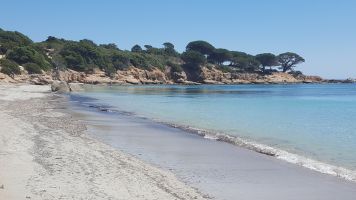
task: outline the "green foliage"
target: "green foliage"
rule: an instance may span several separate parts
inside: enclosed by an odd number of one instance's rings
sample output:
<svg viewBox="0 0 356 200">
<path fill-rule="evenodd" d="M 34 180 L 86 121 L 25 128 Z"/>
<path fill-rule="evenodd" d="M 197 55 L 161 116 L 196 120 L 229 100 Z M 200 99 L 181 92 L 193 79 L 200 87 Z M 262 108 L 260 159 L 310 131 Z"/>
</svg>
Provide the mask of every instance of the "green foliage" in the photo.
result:
<svg viewBox="0 0 356 200">
<path fill-rule="evenodd" d="M 222 65 L 224 66 L 220 66 L 219 68 L 222 72 L 226 73 L 234 71 L 230 68 L 232 67 L 226 66 Z"/>
<path fill-rule="evenodd" d="M 283 72 L 287 72 L 287 71 L 291 70 L 298 64 L 305 62 L 305 59 L 298 55 L 298 54 L 290 52 L 286 52 L 286 53 L 279 54 L 277 58 L 278 62 L 280 65 Z"/>
<path fill-rule="evenodd" d="M 40 66 L 34 63 L 26 63 L 24 66 L 24 67 L 28 72 L 30 74 L 42 74 L 42 70 Z"/>
<path fill-rule="evenodd" d="M 1 72 L 10 76 L 11 77 L 15 77 L 13 76 L 21 73 L 21 72 L 20 68 L 17 63 L 14 62 L 10 60 L 6 59 L 0 59 Z"/>
<path fill-rule="evenodd" d="M 100 50 L 96 44 L 89 40 L 82 40 L 78 42 L 70 42 L 66 44 L 65 44 L 64 48 L 60 51 L 60 55 L 63 56 L 64 60 L 66 63 L 67 67 L 75 70 L 82 71 L 87 71 L 92 69 L 93 68 L 103 66 L 105 65 L 104 56 L 103 52 L 101 51 Z"/>
<path fill-rule="evenodd" d="M 182 67 L 178 64 L 174 63 L 170 61 L 167 61 L 166 65 L 170 67 L 171 67 L 171 71 L 174 72 L 182 72 L 183 71 Z"/>
<path fill-rule="evenodd" d="M 6 54 L 8 60 L 6 65 L 11 67 L 2 68 L 8 73 L 13 75 L 20 72 L 16 70 L 17 63 L 24 66 L 31 73 L 40 73 L 53 68 L 57 70 L 63 70 L 69 68 L 78 71 L 90 72 L 97 68 L 101 69 L 109 76 L 113 77 L 117 70 L 123 70 L 131 66 L 149 70 L 156 67 L 164 71 L 168 65 L 173 72 L 180 72 L 184 69 L 185 71 L 189 70 L 189 74 L 195 74 L 194 77 L 198 77 L 201 70 L 201 66 L 205 66 L 211 69 L 219 65 L 218 69 L 224 72 L 254 72 L 261 71 L 261 65 L 263 72 L 266 66 L 270 67 L 280 65 L 284 72 L 291 71 L 298 64 L 305 61 L 302 57 L 294 53 L 287 52 L 276 56 L 270 53 L 264 53 L 253 56 L 243 52 L 231 51 L 220 48 L 216 48 L 208 42 L 200 40 L 190 42 L 186 47 L 186 51 L 181 54 L 176 51 L 174 45 L 169 42 L 163 43 L 163 47 L 158 48 L 150 45 L 145 45 L 145 51 L 138 45 L 133 46 L 131 51 L 120 50 L 114 43 L 96 45 L 93 41 L 85 39 L 78 41 L 72 41 L 49 36 L 45 41 L 37 43 L 33 43 L 29 38 L 18 32 L 5 31 L 0 28 L 0 54 Z M 226 62 L 230 62 L 228 67 Z"/>
<path fill-rule="evenodd" d="M 144 46 L 146 49 L 147 52 L 148 50 L 154 47 L 150 45 L 145 45 Z"/>
<path fill-rule="evenodd" d="M 130 63 L 134 66 L 139 68 L 148 69 L 148 70 L 154 67 L 156 67 L 160 69 L 164 69 L 165 63 L 163 57 L 160 57 L 148 54 L 132 53 L 130 57 Z"/>
<path fill-rule="evenodd" d="M 52 64 L 54 68 L 54 69 L 59 70 L 64 70 L 68 67 L 66 67 L 66 62 L 64 58 L 59 54 L 54 54 L 52 57 Z"/>
<path fill-rule="evenodd" d="M 205 41 L 197 40 L 199 41 L 193 41 L 189 43 L 188 44 L 186 47 L 186 51 L 194 51 L 199 52 L 204 55 L 208 55 L 212 54 L 215 48 L 214 46 L 209 43 Z"/>
<path fill-rule="evenodd" d="M 165 55 L 165 51 L 164 49 L 152 47 L 151 45 L 144 45 L 146 46 L 146 50 L 145 52 L 149 54 L 157 55 L 161 55 L 161 56 Z"/>
<path fill-rule="evenodd" d="M 22 47 L 16 47 L 12 50 L 9 51 L 7 55 L 7 58 L 16 62 L 20 64 L 33 63 L 35 63 L 41 67 L 41 69 L 45 70 L 46 71 L 50 69 L 51 68 L 51 64 L 47 61 L 44 55 L 33 48 L 34 47 L 29 46 L 26 46 Z"/>
<path fill-rule="evenodd" d="M 187 63 L 188 63 L 196 65 L 201 65 L 206 63 L 207 61 L 205 56 L 201 53 L 196 51 L 191 50 L 184 52 L 181 56 L 181 58 Z"/>
<path fill-rule="evenodd" d="M 163 43 L 164 48 L 167 49 L 174 49 L 174 45 L 173 44 L 169 42 L 164 42 L 166 43 Z"/>
<path fill-rule="evenodd" d="M 277 60 L 275 55 L 271 53 L 261 53 L 263 54 L 259 54 L 255 56 L 256 60 L 258 60 L 261 64 L 263 68 L 262 69 L 263 73 L 265 71 L 265 67 L 268 66 L 270 67 L 278 65 Z"/>
<path fill-rule="evenodd" d="M 301 76 L 304 74 L 300 71 L 291 71 L 288 73 L 295 77 Z"/>
<path fill-rule="evenodd" d="M 163 42 L 164 50 L 164 54 L 170 56 L 177 56 L 179 55 L 174 48 L 174 45 L 173 44 L 169 42 L 165 42 L 164 44 Z"/>
<path fill-rule="evenodd" d="M 110 77 L 113 78 L 114 78 L 116 73 L 116 69 L 112 66 L 109 66 L 105 68 L 105 74 Z"/>
<path fill-rule="evenodd" d="M 148 69 L 150 66 L 148 62 L 144 57 L 143 55 L 137 53 L 133 53 L 135 54 L 132 54 L 130 58 L 130 62 L 131 62 L 133 66 L 138 67 L 145 68 L 143 69 Z"/>
<path fill-rule="evenodd" d="M 136 44 L 137 45 L 135 45 L 131 48 L 131 52 L 133 52 L 138 53 L 143 51 L 141 47 L 142 46 L 140 46 Z"/>
<path fill-rule="evenodd" d="M 116 70 L 122 70 L 126 68 L 131 65 L 130 60 L 130 54 L 126 52 L 120 51 L 115 51 L 110 55 L 111 62 L 113 66 Z"/>
<path fill-rule="evenodd" d="M 24 46 L 29 45 L 33 43 L 28 37 L 16 31 L 12 32 L 13 31 L 5 31 L 1 29 L 0 32 L 0 54 L 4 54 L 8 52 L 7 51 L 19 46 Z"/>
<path fill-rule="evenodd" d="M 232 54 L 231 61 L 231 66 L 241 71 L 245 71 L 252 72 L 256 71 L 259 69 L 260 63 L 256 60 L 254 56 L 247 54 L 243 52 L 232 51 L 231 54 Z"/>
<path fill-rule="evenodd" d="M 208 61 L 221 65 L 225 62 L 231 60 L 232 56 L 232 54 L 229 50 L 220 48 L 214 50 L 213 51 L 208 57 Z"/>
<path fill-rule="evenodd" d="M 115 50 L 119 50 L 116 44 L 112 43 L 108 43 L 110 44 L 100 44 L 99 46 L 104 48 L 107 49 Z"/>
</svg>

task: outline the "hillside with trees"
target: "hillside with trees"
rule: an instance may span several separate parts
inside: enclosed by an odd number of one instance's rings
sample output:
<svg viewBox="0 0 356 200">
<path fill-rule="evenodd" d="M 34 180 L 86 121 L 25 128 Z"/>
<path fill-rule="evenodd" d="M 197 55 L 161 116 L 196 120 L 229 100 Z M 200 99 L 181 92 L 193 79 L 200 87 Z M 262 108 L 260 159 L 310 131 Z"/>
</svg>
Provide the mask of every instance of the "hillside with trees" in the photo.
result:
<svg viewBox="0 0 356 200">
<path fill-rule="evenodd" d="M 122 50 L 115 43 L 105 44 L 97 44 L 90 40 L 86 39 L 78 41 L 73 41 L 49 36 L 44 42 L 34 42 L 25 35 L 15 31 L 7 31 L 0 29 L 0 54 L 2 58 L 0 61 L 1 73 L 14 77 L 24 72 L 28 74 L 43 74 L 56 73 L 69 70 L 86 74 L 91 74 L 95 73 L 99 70 L 111 79 L 117 78 L 119 72 L 131 70 L 135 68 L 139 70 L 147 72 L 156 71 L 155 73 L 162 72 L 167 80 L 170 79 L 174 82 L 179 83 L 178 78 L 185 79 L 187 81 L 204 82 L 204 73 L 211 72 L 222 74 L 228 73 L 231 76 L 239 76 L 242 74 L 254 74 L 260 76 L 268 75 L 279 71 L 295 75 L 301 75 L 301 72 L 295 70 L 295 66 L 306 61 L 300 55 L 290 52 L 283 53 L 276 55 L 269 53 L 262 53 L 257 55 L 253 55 L 243 52 L 214 47 L 213 45 L 206 41 L 193 41 L 188 43 L 184 52 L 180 53 L 175 50 L 174 44 L 167 42 L 163 43 L 161 47 L 154 47 L 148 44 L 142 47 L 138 44 L 133 46 L 130 50 Z"/>
</svg>

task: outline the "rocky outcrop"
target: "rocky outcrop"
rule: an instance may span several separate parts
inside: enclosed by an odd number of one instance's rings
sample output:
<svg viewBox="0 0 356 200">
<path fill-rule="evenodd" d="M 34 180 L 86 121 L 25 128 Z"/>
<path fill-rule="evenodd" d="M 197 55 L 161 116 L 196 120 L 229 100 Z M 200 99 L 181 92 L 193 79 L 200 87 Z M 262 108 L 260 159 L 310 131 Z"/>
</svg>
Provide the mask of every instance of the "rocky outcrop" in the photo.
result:
<svg viewBox="0 0 356 200">
<path fill-rule="evenodd" d="M 154 68 L 151 70 L 146 70 L 133 67 L 130 67 L 126 70 L 118 70 L 115 79 L 122 82 L 132 84 L 163 84 L 167 83 L 167 77 L 165 73 L 156 68 Z"/>
<path fill-rule="evenodd" d="M 57 81 L 53 81 L 51 85 L 51 88 L 52 92 L 65 93 L 70 92 L 70 89 L 68 83 L 64 81 L 60 81 L 56 80 Z"/>
<path fill-rule="evenodd" d="M 255 73 L 227 72 L 222 71 L 213 66 L 205 67 L 201 67 L 199 70 L 185 69 L 179 72 L 173 71 L 168 67 L 163 71 L 157 68 L 154 68 L 149 70 L 136 68 L 132 66 L 124 70 L 118 70 L 115 74 L 110 77 L 106 75 L 103 71 L 97 69 L 90 73 L 78 72 L 73 70 L 57 71 L 51 73 L 31 75 L 24 71 L 21 75 L 17 75 L 13 78 L 1 73 L 0 74 L 0 81 L 3 82 L 17 83 L 26 82 L 39 85 L 48 84 L 52 84 L 56 80 L 68 83 L 103 84 L 270 84 L 293 83 L 313 83 L 332 82 L 330 81 L 324 80 L 320 77 L 316 76 L 294 75 L 281 72 L 274 72 L 270 74 Z M 354 82 L 351 79 L 343 82 Z M 76 87 L 74 90 L 80 89 L 75 86 L 72 87 Z M 68 86 L 70 91 L 71 86 Z"/>
<path fill-rule="evenodd" d="M 14 79 L 5 74 L 1 73 L 0 74 L 0 82 L 7 83 L 15 83 L 18 82 Z"/>
<path fill-rule="evenodd" d="M 297 75 L 299 76 L 294 77 L 298 80 L 304 83 L 319 83 L 327 81 L 318 76 L 311 76 L 301 75 Z"/>
<path fill-rule="evenodd" d="M 83 72 L 79 72 L 72 70 L 68 69 L 70 70 L 61 71 L 57 71 L 53 73 L 54 78 L 61 81 L 70 82 L 84 82 L 84 80 L 87 75 Z"/>
<path fill-rule="evenodd" d="M 36 85 L 47 85 L 52 83 L 53 81 L 52 76 L 48 74 L 36 74 L 34 75 L 29 75 L 29 82 Z"/>
<path fill-rule="evenodd" d="M 84 83 L 68 83 L 69 90 L 72 92 L 76 92 L 83 91 L 84 89 Z"/>
<path fill-rule="evenodd" d="M 265 76 L 264 76 L 263 80 L 264 80 L 268 83 L 276 84 L 285 83 L 301 83 L 302 81 L 297 79 L 293 76 L 291 74 L 280 72 L 275 72 L 269 75 Z"/>
</svg>

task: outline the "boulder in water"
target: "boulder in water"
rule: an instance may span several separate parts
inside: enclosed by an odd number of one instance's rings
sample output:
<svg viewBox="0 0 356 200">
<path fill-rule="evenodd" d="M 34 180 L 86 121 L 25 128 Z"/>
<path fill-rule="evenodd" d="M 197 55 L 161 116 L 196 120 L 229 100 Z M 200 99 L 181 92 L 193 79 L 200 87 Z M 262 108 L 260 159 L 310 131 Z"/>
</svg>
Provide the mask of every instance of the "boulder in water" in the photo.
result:
<svg viewBox="0 0 356 200">
<path fill-rule="evenodd" d="M 51 89 L 53 92 L 64 93 L 70 92 L 70 89 L 68 84 L 66 83 L 68 82 L 62 81 L 53 81 L 53 83 L 51 85 Z"/>
</svg>

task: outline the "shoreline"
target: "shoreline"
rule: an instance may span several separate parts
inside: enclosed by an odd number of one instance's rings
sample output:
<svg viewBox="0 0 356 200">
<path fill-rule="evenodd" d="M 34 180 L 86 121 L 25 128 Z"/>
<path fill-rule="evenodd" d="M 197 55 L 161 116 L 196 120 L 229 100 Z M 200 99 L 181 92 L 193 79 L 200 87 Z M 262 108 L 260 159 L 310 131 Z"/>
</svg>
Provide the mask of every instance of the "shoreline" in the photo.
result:
<svg viewBox="0 0 356 200">
<path fill-rule="evenodd" d="M 205 139 L 215 140 L 221 142 L 244 148 L 253 151 L 257 153 L 263 154 L 295 165 L 327 175 L 338 177 L 350 182 L 356 183 L 356 171 L 351 169 L 317 160 L 281 149 L 240 137 L 227 134 L 219 132 L 214 132 L 193 127 L 185 125 L 172 123 L 164 121 L 153 119 L 145 116 L 141 116 L 134 113 L 128 112 L 123 110 L 119 110 L 111 109 L 110 106 L 102 105 L 93 103 L 95 104 L 86 105 L 90 108 L 95 109 L 100 112 L 115 113 L 119 115 L 128 115 L 147 120 L 153 123 L 157 123 L 165 125 L 170 127 L 179 129 L 186 133 L 197 135 Z M 85 98 L 90 101 L 98 99 L 91 99 L 87 97 L 81 97 L 79 93 L 79 98 Z"/>
<path fill-rule="evenodd" d="M 5 131 L 0 133 L 0 162 L 5 164 L 0 166 L 0 199 L 21 199 L 26 198 L 37 199 L 82 198 L 109 199 L 209 199 L 213 197 L 217 199 L 252 199 L 261 198 L 274 200 L 279 199 L 317 199 L 334 199 L 339 196 L 345 199 L 352 199 L 356 193 L 355 183 L 341 178 L 324 174 L 293 164 L 278 159 L 274 156 L 258 153 L 242 147 L 215 140 L 204 138 L 183 127 L 153 121 L 147 118 L 127 115 L 132 121 L 125 119 L 125 113 L 119 113 L 119 120 L 124 120 L 112 127 L 98 123 L 98 129 L 92 129 L 95 124 L 95 115 L 86 112 L 82 117 L 76 116 L 70 101 L 64 96 L 51 93 L 48 86 L 22 85 L 0 85 L 0 123 Z M 132 146 L 120 148 L 96 136 L 114 133 L 113 130 L 122 130 L 130 135 L 140 134 L 145 137 L 136 137 Z M 117 120 L 115 116 L 104 116 L 111 113 L 109 108 L 91 107 L 100 110 L 101 121 Z M 129 138 L 116 133 L 109 138 L 124 141 Z M 174 159 L 181 156 L 183 163 L 175 163 Z M 174 152 L 183 145 L 185 152 Z M 165 167 L 164 162 L 173 162 L 173 166 Z M 85 121 L 94 116 L 94 121 Z M 95 135 L 89 134 L 90 130 L 94 130 Z M 152 154 L 152 148 L 158 155 Z M 196 155 L 205 156 L 195 158 Z M 201 164 L 189 162 L 203 162 Z M 152 133 L 155 137 L 149 138 Z M 169 146 L 176 147 L 171 150 Z M 312 185 L 318 185 L 315 189 Z"/>
<path fill-rule="evenodd" d="M 51 94 L 48 86 L 10 85 L 0 85 L 0 122 L 3 130 L 0 134 L 0 186 L 0 199 L 124 199 L 205 199 L 209 197 L 204 195 L 180 181 L 170 172 L 159 169 L 123 152 L 117 150 L 85 134 L 86 126 L 79 121 L 75 119 L 65 111 L 67 106 L 64 98 Z"/>
<path fill-rule="evenodd" d="M 155 122 L 143 117 L 134 116 L 127 113 L 115 113 L 103 107 L 101 112 L 94 107 L 83 107 L 74 105 L 73 108 L 81 120 L 89 124 L 88 131 L 96 138 L 120 150 L 136 156 L 145 161 L 159 167 L 173 172 L 183 181 L 205 193 L 218 199 L 260 199 L 274 200 L 279 199 L 353 199 L 356 194 L 356 183 L 337 177 L 325 174 L 283 161 L 267 155 L 258 153 L 238 146 L 230 145 L 220 141 L 205 139 L 195 134 L 189 134 L 185 130 L 179 129 Z"/>
</svg>

